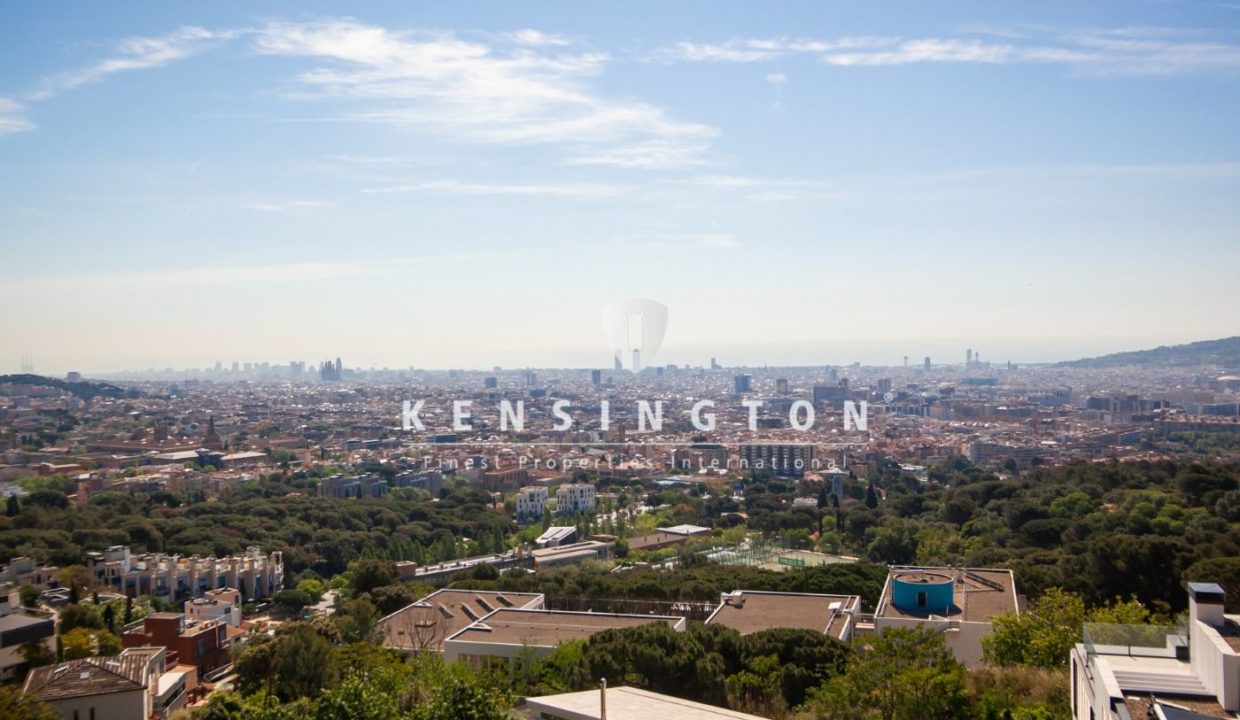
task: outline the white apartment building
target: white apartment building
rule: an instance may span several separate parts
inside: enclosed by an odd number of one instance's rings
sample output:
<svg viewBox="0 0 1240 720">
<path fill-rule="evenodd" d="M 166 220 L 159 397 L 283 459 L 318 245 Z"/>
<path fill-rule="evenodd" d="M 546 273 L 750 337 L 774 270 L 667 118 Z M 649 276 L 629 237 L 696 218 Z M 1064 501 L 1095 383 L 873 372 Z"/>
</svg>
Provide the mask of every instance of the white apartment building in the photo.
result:
<svg viewBox="0 0 1240 720">
<path fill-rule="evenodd" d="M 549 492 L 546 487 L 526 486 L 518 491 L 516 499 L 516 515 L 518 523 L 523 523 L 541 520 L 547 508 L 549 499 Z"/>
<path fill-rule="evenodd" d="M 43 565 L 33 558 L 27 557 L 14 557 L 6 564 L 0 567 L 0 586 L 11 586 L 18 587 L 28 585 L 41 589 L 46 589 L 58 581 L 58 567 L 50 565 Z"/>
<path fill-rule="evenodd" d="M 1224 614 L 1225 591 L 1217 584 L 1188 582 L 1189 608 L 1187 626 L 1119 625 L 1088 623 L 1084 629 L 1084 642 L 1076 645 L 1070 654 L 1071 699 L 1074 720 L 1201 720 L 1238 717 L 1240 712 L 1240 616 Z"/>
<path fill-rule="evenodd" d="M 282 554 L 277 551 L 264 555 L 258 546 L 250 546 L 244 554 L 225 558 L 167 555 L 159 552 L 133 556 L 128 546 L 111 546 L 102 553 L 87 553 L 86 566 L 101 584 L 123 595 L 138 595 L 149 594 L 170 598 L 175 596 L 202 597 L 208 590 L 236 588 L 244 600 L 269 597 L 282 588 L 284 580 Z"/>
<path fill-rule="evenodd" d="M 184 603 L 184 613 L 187 621 L 197 621 L 204 622 L 212 620 L 222 620 L 231 627 L 238 628 L 241 624 L 243 600 L 239 591 L 232 588 L 221 589 L 208 591 L 202 597 L 188 600 Z"/>
<path fill-rule="evenodd" d="M 561 485 L 557 488 L 556 495 L 557 512 L 562 515 L 567 514 L 575 514 L 593 512 L 596 505 L 596 491 L 593 485 L 585 483 L 573 483 Z"/>
</svg>

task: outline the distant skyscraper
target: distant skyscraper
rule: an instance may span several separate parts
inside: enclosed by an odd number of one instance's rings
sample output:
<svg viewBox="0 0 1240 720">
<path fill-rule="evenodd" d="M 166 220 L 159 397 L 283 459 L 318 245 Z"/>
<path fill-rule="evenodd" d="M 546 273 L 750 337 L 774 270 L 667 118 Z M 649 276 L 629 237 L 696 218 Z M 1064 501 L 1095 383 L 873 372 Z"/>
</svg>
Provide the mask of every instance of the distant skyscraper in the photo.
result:
<svg viewBox="0 0 1240 720">
<path fill-rule="evenodd" d="M 710 368 L 713 370 L 717 370 L 721 367 L 717 361 L 716 357 L 712 357 L 710 363 Z"/>
<path fill-rule="evenodd" d="M 602 371 L 599 369 L 591 370 L 591 382 L 594 387 L 599 387 L 602 383 Z"/>
<path fill-rule="evenodd" d="M 745 374 L 735 376 L 734 380 L 735 388 L 735 392 L 739 394 L 752 392 L 752 376 Z"/>
<path fill-rule="evenodd" d="M 619 371 L 624 369 L 620 350 L 616 350 L 614 360 L 614 370 Z"/>
<path fill-rule="evenodd" d="M 641 363 L 641 353 L 639 348 L 634 348 L 632 352 L 632 371 L 636 373 L 640 372 L 642 368 Z"/>
<path fill-rule="evenodd" d="M 903 357 L 903 364 L 905 368 L 908 368 L 909 364 L 909 356 L 905 355 Z"/>
<path fill-rule="evenodd" d="M 338 356 L 335 362 L 335 366 L 336 380 L 342 379 L 342 360 Z"/>
<path fill-rule="evenodd" d="M 789 381 L 785 378 L 778 378 L 776 381 L 776 394 L 785 395 L 789 393 Z"/>
<path fill-rule="evenodd" d="M 931 359 L 929 355 L 924 358 L 924 370 L 928 371 L 931 370 Z"/>
<path fill-rule="evenodd" d="M 484 379 L 484 388 L 489 389 L 494 389 L 498 387 L 498 382 L 497 377 L 489 376 Z"/>
<path fill-rule="evenodd" d="M 338 357 L 335 363 L 329 360 L 321 361 L 319 370 L 320 380 L 328 382 L 334 382 L 342 380 L 342 363 Z"/>
<path fill-rule="evenodd" d="M 966 368 L 972 367 L 973 363 L 973 351 L 971 348 L 966 350 Z"/>
</svg>

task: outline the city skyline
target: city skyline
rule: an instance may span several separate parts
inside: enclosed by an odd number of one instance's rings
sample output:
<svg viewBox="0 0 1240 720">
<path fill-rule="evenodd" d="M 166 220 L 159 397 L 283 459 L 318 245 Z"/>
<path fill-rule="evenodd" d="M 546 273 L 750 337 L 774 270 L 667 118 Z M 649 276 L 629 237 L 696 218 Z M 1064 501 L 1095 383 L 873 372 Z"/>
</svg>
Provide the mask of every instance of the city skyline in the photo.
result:
<svg viewBox="0 0 1240 720">
<path fill-rule="evenodd" d="M 267 10 L 132 5 L 107 11 L 88 5 L 11 9 L 0 35 L 0 209 L 7 272 L 0 282 L 0 372 L 16 372 L 28 355 L 38 371 L 102 373 L 149 367 L 211 367 L 218 360 L 286 362 L 344 355 L 361 367 L 611 367 L 602 308 L 626 297 L 650 297 L 671 309 L 659 363 L 740 365 L 899 364 L 903 356 L 957 364 L 970 346 L 993 362 L 1043 362 L 1237 335 L 1240 161 L 1237 121 L 1240 11 L 1226 5 L 1177 3 L 869 8 L 860 4 L 790 7 L 769 16 L 748 5 L 636 3 L 625 8 L 449 7 Z"/>
</svg>

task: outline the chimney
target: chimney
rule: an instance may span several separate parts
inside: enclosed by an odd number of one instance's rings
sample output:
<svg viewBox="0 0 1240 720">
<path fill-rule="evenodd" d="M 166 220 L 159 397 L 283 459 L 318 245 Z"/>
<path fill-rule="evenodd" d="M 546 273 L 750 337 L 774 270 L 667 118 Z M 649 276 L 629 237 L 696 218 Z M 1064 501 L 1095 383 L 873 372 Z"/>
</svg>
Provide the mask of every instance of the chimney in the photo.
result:
<svg viewBox="0 0 1240 720">
<path fill-rule="evenodd" d="M 606 709 L 606 698 L 607 682 L 605 678 L 602 678 L 600 684 L 600 713 L 599 720 L 606 720 L 607 716 Z"/>
</svg>

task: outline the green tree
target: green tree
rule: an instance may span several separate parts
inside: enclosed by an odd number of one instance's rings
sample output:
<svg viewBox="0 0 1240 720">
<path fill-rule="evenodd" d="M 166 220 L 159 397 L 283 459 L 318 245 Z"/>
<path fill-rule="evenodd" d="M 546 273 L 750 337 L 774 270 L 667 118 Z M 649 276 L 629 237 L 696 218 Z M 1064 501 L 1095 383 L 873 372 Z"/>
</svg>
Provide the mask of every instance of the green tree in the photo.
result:
<svg viewBox="0 0 1240 720">
<path fill-rule="evenodd" d="M 428 702 L 418 707 L 413 714 L 413 720 L 507 720 L 507 701 L 501 693 L 480 683 L 473 683 L 455 677 L 448 680 L 445 686 L 440 688 Z"/>
<path fill-rule="evenodd" d="M 80 626 L 61 636 L 63 660 L 71 660 L 99 656 L 109 656 L 117 654 L 122 650 L 122 644 L 119 638 L 111 632 L 103 629 L 91 629 Z"/>
<path fill-rule="evenodd" d="M 239 677 L 237 687 L 245 695 L 252 695 L 270 690 L 273 696 L 283 702 L 288 702 L 301 698 L 316 698 L 320 691 L 333 685 L 338 673 L 336 650 L 331 642 L 310 622 L 293 622 L 279 631 L 273 638 L 253 641 L 245 646 L 233 663 Z"/>
<path fill-rule="evenodd" d="M 22 657 L 24 662 L 31 668 L 47 665 L 54 663 L 57 659 L 55 650 L 49 647 L 45 642 L 36 640 L 24 643 L 18 648 L 18 652 Z"/>
<path fill-rule="evenodd" d="M 272 599 L 274 604 L 285 613 L 291 615 L 299 614 L 308 606 L 312 604 L 313 599 L 309 594 L 303 591 L 295 589 L 284 589 L 276 593 Z"/>
<path fill-rule="evenodd" d="M 20 601 L 23 607 L 32 608 L 36 607 L 38 603 L 41 594 L 39 590 L 33 586 L 29 585 L 24 585 L 19 588 Z"/>
<path fill-rule="evenodd" d="M 8 684 L 0 684 L 0 705 L 3 709 L 0 713 L 7 720 L 60 720 L 61 715 L 45 704 L 28 699 L 17 686 Z"/>
<path fill-rule="evenodd" d="M 398 575 L 394 563 L 390 561 L 374 559 L 362 559 L 355 562 L 350 571 L 352 589 L 355 595 L 371 592 L 375 588 L 392 584 L 398 580 Z"/>
<path fill-rule="evenodd" d="M 308 577 L 300 580 L 296 587 L 297 590 L 305 593 L 311 597 L 312 603 L 316 603 L 320 601 L 325 590 L 325 585 L 321 578 L 314 577 Z"/>
<path fill-rule="evenodd" d="M 964 668 L 946 647 L 941 633 L 929 628 L 888 628 L 868 638 L 850 662 L 845 673 L 831 680 L 814 693 L 810 704 L 820 720 L 956 720 L 967 715 L 966 673 Z"/>
<path fill-rule="evenodd" d="M 725 683 L 729 707 L 746 713 L 759 714 L 768 717 L 780 717 L 788 708 L 781 688 L 779 659 L 772 654 L 753 658 L 745 669 L 728 677 Z"/>
<path fill-rule="evenodd" d="M 394 683 L 388 681 L 385 673 L 363 670 L 347 677 L 338 685 L 322 693 L 316 704 L 314 720 L 400 720 L 402 716 L 398 701 L 398 689 Z"/>
<path fill-rule="evenodd" d="M 992 618 L 992 631 L 982 639 L 983 657 L 988 664 L 1000 666 L 1029 665 L 1049 668 L 1063 666 L 1073 646 L 1080 641 L 1086 614 L 1083 600 L 1078 596 L 1058 588 L 1052 588 L 1031 604 L 1024 614 L 1008 613 Z"/>
<path fill-rule="evenodd" d="M 1051 588 L 1039 598 L 1033 601 L 1025 613 L 1017 615 L 1013 613 L 1003 614 L 992 619 L 992 632 L 982 639 L 983 654 L 987 663 L 996 666 L 1031 666 L 1047 668 L 1062 668 L 1073 646 L 1082 641 L 1084 624 L 1088 622 L 1121 625 L 1143 625 L 1151 622 L 1151 614 L 1147 608 L 1135 600 L 1122 601 L 1118 600 L 1087 613 L 1083 599 L 1079 596 L 1058 588 Z M 1151 637 L 1159 635 L 1155 627 Z"/>
<path fill-rule="evenodd" d="M 380 616 L 385 616 L 411 604 L 417 599 L 409 587 L 400 583 L 375 587 L 370 594 L 370 599 L 378 609 Z M 481 564 L 477 567 L 491 567 L 485 564 Z"/>
<path fill-rule="evenodd" d="M 104 625 L 102 618 L 95 612 L 93 608 L 77 604 L 69 604 L 60 610 L 58 628 L 60 634 L 65 634 L 77 628 L 102 629 Z"/>
<path fill-rule="evenodd" d="M 1240 612 L 1240 556 L 1234 556 L 1227 557 L 1217 557 L 1200 560 L 1194 563 L 1183 573 L 1182 578 L 1183 582 L 1214 582 L 1220 585 L 1226 593 L 1226 610 L 1231 613 Z"/>
<path fill-rule="evenodd" d="M 372 642 L 377 640 L 378 622 L 382 617 L 377 607 L 370 600 L 368 595 L 347 602 L 341 610 L 336 614 L 336 624 L 345 642 Z"/>
</svg>

